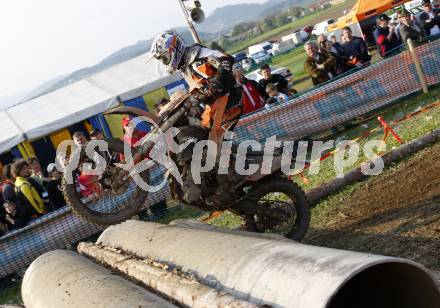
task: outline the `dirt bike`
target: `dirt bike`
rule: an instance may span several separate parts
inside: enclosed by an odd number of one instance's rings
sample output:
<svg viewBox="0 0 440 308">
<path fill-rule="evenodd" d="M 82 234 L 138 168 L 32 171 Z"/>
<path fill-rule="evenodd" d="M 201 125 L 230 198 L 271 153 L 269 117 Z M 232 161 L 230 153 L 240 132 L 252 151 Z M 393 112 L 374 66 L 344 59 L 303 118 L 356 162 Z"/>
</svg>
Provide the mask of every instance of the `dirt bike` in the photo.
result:
<svg viewBox="0 0 440 308">
<path fill-rule="evenodd" d="M 217 185 L 214 172 L 204 175 L 201 187 L 201 198 L 187 205 L 213 213 L 227 210 L 241 217 L 244 221 L 244 227 L 247 231 L 277 233 L 299 242 L 305 235 L 308 229 L 310 220 L 309 205 L 304 193 L 298 185 L 281 172 L 281 152 L 273 158 L 271 174 L 262 174 L 260 171 L 249 176 L 241 176 L 240 181 L 232 188 L 230 193 L 235 197 L 233 202 L 219 206 L 206 205 L 205 199 L 214 193 Z M 130 177 L 115 164 L 109 163 L 99 180 L 103 192 L 99 198 L 90 204 L 82 202 L 77 180 L 69 184 L 64 179 L 63 188 L 67 203 L 71 206 L 75 214 L 91 222 L 106 225 L 119 223 L 135 215 L 147 204 L 153 204 L 166 198 L 168 194 L 166 189 L 153 194 L 136 185 Z M 161 112 L 159 117 L 140 109 L 129 107 L 116 107 L 105 114 L 126 114 L 137 117 L 141 116 L 146 117 L 153 121 L 155 126 L 147 136 L 153 136 L 160 130 L 165 133 L 174 126 L 188 128 L 187 115 L 191 108 L 190 95 L 186 94 L 170 103 Z M 223 97 L 218 99 L 211 109 L 213 121 L 212 127 L 207 136 L 208 130 L 201 128 L 194 128 L 191 132 L 192 137 L 200 134 L 199 139 L 209 138 L 218 144 L 222 134 L 229 129 L 222 124 L 227 98 Z M 156 143 L 147 138 L 137 146 L 132 148 L 133 160 L 138 162 L 143 159 L 148 157 Z M 167 177 L 172 198 L 185 205 L 183 186 L 172 176 Z M 151 181 L 155 178 L 163 179 L 163 172 L 158 168 L 146 168 L 137 172 L 138 176 L 146 182 Z M 118 139 L 107 139 L 108 149 L 111 153 L 124 153 L 124 142 Z M 246 154 L 246 163 L 261 163 L 263 159 L 263 152 L 257 151 L 251 151 Z M 180 154 L 169 153 L 170 159 L 175 162 L 179 172 L 184 176 L 187 171 L 188 166 L 184 164 L 179 164 Z M 233 163 L 237 146 L 232 146 L 231 162 Z M 178 145 L 183 142 L 177 135 L 174 139 Z"/>
</svg>

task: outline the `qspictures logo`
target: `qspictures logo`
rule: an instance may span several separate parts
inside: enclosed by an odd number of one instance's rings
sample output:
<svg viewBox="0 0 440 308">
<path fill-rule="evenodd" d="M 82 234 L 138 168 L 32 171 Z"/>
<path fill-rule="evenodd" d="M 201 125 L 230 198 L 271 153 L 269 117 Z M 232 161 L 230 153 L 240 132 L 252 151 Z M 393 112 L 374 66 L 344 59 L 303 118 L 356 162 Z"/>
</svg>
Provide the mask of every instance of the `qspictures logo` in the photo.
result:
<svg viewBox="0 0 440 308">
<path fill-rule="evenodd" d="M 171 175 L 182 185 L 182 175 L 179 171 L 178 162 L 171 159 L 186 151 L 190 151 L 192 155 L 189 166 L 195 184 L 201 184 L 204 175 L 214 170 L 220 174 L 229 174 L 230 168 L 234 168 L 235 173 L 242 176 L 251 176 L 257 173 L 269 175 L 273 172 L 274 162 L 280 163 L 280 169 L 285 175 L 290 176 L 305 172 L 309 175 L 317 175 L 321 170 L 321 157 L 329 151 L 334 151 L 333 166 L 337 178 L 344 178 L 344 171 L 353 166 L 362 155 L 370 162 L 361 165 L 361 172 L 366 175 L 378 175 L 384 170 L 384 161 L 375 152 L 386 152 L 386 143 L 382 140 L 371 140 L 362 145 L 349 139 L 336 142 L 334 140 L 309 142 L 305 141 L 278 141 L 276 136 L 269 137 L 263 142 L 252 140 L 246 140 L 233 145 L 233 134 L 229 132 L 225 133 L 221 142 L 217 144 L 211 140 L 198 140 L 187 135 L 183 144 L 176 144 L 176 137 L 182 132 L 177 128 L 172 128 L 164 133 L 151 119 L 144 117 L 133 118 L 130 125 L 132 129 L 128 131 L 128 138 L 131 138 L 137 122 L 149 122 L 153 130 L 133 145 L 124 142 L 124 159 L 112 165 L 130 175 L 137 185 L 148 192 L 155 192 L 163 188 L 168 183 L 165 177 L 160 183 L 153 185 L 145 182 L 139 174 L 158 165 L 166 168 L 166 173 Z M 76 146 L 73 141 L 67 140 L 60 144 L 57 150 L 57 157 L 62 158 L 69 157 L 65 160 L 57 159 L 57 169 L 63 172 L 66 180 L 71 185 L 74 181 L 75 172 L 78 168 L 89 174 L 99 176 L 105 172 L 109 164 L 102 154 L 110 151 L 106 140 L 92 140 L 83 147 Z M 133 154 L 133 147 L 142 158 L 139 162 L 135 160 Z M 249 156 L 260 152 L 260 159 L 250 161 Z M 66 155 L 68 148 L 72 149 L 70 156 Z"/>
</svg>

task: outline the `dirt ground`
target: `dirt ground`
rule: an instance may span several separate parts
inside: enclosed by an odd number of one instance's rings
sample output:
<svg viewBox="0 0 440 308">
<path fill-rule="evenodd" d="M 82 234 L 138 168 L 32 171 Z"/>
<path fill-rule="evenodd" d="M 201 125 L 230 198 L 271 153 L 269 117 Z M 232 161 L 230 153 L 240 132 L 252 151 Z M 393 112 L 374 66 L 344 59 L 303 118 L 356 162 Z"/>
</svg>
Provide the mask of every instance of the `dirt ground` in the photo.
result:
<svg viewBox="0 0 440 308">
<path fill-rule="evenodd" d="M 358 184 L 351 194 L 346 195 L 329 206 L 319 211 L 319 218 L 314 219 L 305 242 L 314 245 L 393 256 L 407 258 L 418 262 L 435 271 L 440 272 L 440 143 L 437 144 L 413 156 L 408 160 L 376 177 L 372 178 L 365 182 Z"/>
</svg>

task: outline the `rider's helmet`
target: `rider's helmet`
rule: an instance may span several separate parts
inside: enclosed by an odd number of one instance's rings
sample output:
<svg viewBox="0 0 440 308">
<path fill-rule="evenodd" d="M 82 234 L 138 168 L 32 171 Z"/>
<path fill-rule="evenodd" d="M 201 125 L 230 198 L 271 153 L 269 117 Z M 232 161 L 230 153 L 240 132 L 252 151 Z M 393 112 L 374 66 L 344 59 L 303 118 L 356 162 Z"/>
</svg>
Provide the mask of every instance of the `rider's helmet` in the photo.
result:
<svg viewBox="0 0 440 308">
<path fill-rule="evenodd" d="M 154 41 L 152 45 L 151 51 L 154 57 L 162 62 L 167 68 L 170 73 L 176 72 L 183 57 L 186 47 L 186 45 L 181 37 L 177 32 L 171 30 L 163 33 L 158 36 Z"/>
</svg>

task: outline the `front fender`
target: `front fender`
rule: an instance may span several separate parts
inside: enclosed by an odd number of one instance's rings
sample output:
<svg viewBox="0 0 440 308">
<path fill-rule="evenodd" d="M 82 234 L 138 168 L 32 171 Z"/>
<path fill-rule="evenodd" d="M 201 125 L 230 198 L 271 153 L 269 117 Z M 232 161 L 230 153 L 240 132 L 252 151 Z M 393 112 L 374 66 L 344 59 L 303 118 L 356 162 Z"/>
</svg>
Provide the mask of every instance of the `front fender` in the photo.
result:
<svg viewBox="0 0 440 308">
<path fill-rule="evenodd" d="M 157 116 L 152 113 L 139 108 L 124 106 L 120 106 L 111 109 L 105 112 L 104 111 L 104 115 L 119 114 L 125 114 L 136 117 L 142 116 L 150 119 L 159 126 L 160 119 Z"/>
</svg>

